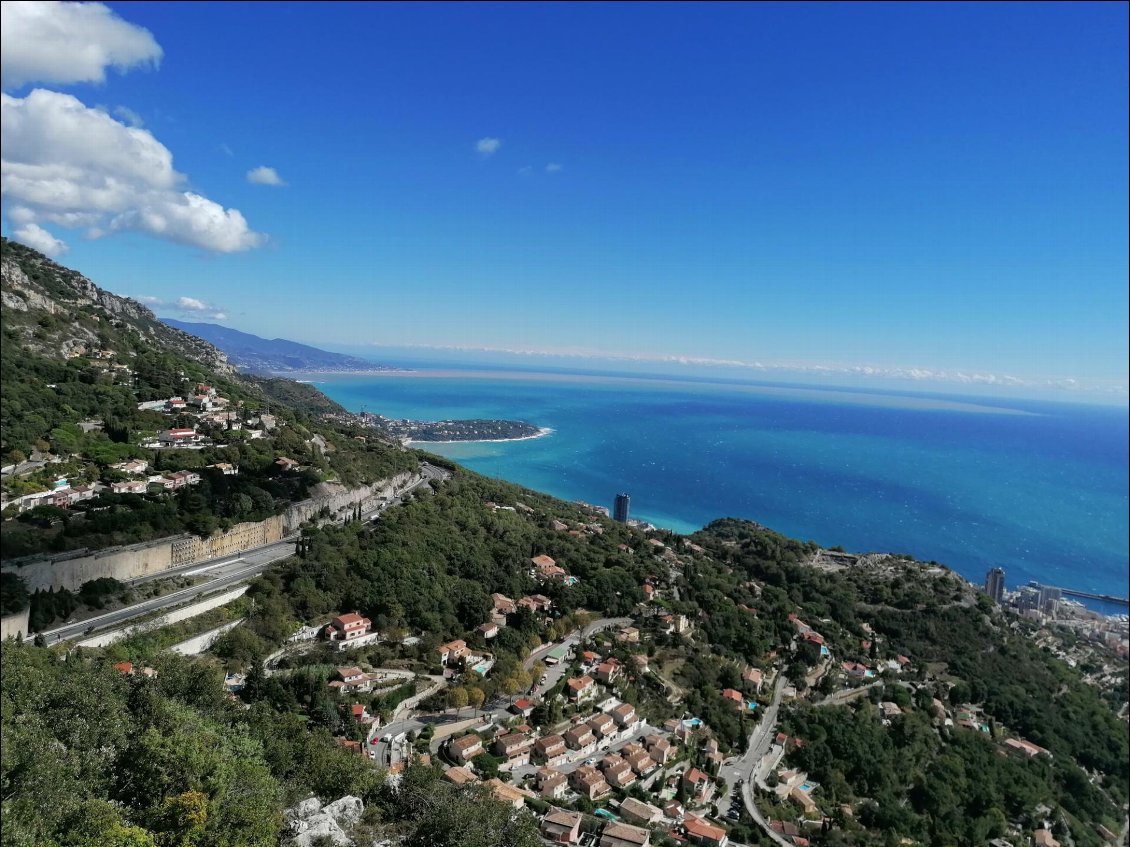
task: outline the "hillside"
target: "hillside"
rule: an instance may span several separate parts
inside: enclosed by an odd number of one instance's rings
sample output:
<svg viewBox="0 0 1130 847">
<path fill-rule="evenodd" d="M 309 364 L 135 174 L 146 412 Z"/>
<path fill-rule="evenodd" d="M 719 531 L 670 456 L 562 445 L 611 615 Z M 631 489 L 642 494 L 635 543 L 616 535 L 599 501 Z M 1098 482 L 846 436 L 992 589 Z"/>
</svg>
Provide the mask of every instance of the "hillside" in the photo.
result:
<svg viewBox="0 0 1130 847">
<path fill-rule="evenodd" d="M 217 324 L 187 322 L 169 318 L 161 318 L 164 324 L 206 341 L 223 351 L 231 363 L 243 370 L 261 374 L 273 374 L 291 372 L 349 372 L 387 370 L 385 366 L 355 357 L 331 352 L 284 339 L 267 339 Z"/>
<path fill-rule="evenodd" d="M 651 844 L 688 842 L 700 817 L 736 843 L 869 847 L 966 844 L 1027 847 L 1037 831 L 1074 847 L 1102 847 L 1121 826 L 1130 789 L 1125 665 L 1097 624 L 1076 631 L 1002 610 L 945 567 L 900 556 L 824 551 L 748 521 L 724 518 L 689 536 L 612 522 L 598 510 L 485 477 L 390 442 L 305 384 L 241 375 L 213 346 L 157 322 L 150 312 L 7 240 L 3 245 L 2 438 L 5 453 L 3 559 L 135 542 L 186 532 L 201 535 L 273 514 L 327 483 L 359 484 L 418 467 L 423 458 L 447 468 L 373 521 L 303 526 L 295 554 L 258 576 L 227 619 L 243 619 L 196 661 L 166 653 L 186 629 L 144 628 L 102 649 L 4 644 L 1 718 L 4 845 L 61 847 L 278 844 L 285 836 L 287 806 L 315 794 L 322 802 L 355 795 L 366 811 L 349 822 L 355 843 L 474 847 L 538 844 L 534 811 L 561 806 L 607 836 L 631 800 L 654 807 Z M 71 592 L 38 592 L 30 598 L 37 629 L 74 607 Z M 465 762 L 471 785 L 442 780 L 453 750 L 438 737 L 449 729 L 458 743 L 483 748 Z M 554 765 L 571 768 L 564 791 L 547 796 L 543 782 L 563 777 L 529 751 L 551 742 L 565 749 Z M 354 612 L 371 632 L 348 645 L 326 640 L 334 618 Z M 5 613 L 29 602 L 19 585 L 4 578 Z M 424 715 L 398 708 L 414 694 Z M 96 596 L 105 586 L 86 584 L 77 596 Z M 380 740 L 392 725 L 403 745 Z M 1064 661 L 1063 644 L 1083 658 Z"/>
<path fill-rule="evenodd" d="M 417 460 L 394 441 L 358 424 L 310 385 L 240 376 L 220 351 L 207 342 L 158 321 L 145 306 L 113 294 L 30 249 L 5 239 L 2 246 L 2 334 L 0 444 L 4 457 L 2 538 L 4 559 L 80 549 L 95 550 L 188 532 L 200 536 L 279 513 L 327 482 L 356 487 L 416 467 Z"/>
</svg>

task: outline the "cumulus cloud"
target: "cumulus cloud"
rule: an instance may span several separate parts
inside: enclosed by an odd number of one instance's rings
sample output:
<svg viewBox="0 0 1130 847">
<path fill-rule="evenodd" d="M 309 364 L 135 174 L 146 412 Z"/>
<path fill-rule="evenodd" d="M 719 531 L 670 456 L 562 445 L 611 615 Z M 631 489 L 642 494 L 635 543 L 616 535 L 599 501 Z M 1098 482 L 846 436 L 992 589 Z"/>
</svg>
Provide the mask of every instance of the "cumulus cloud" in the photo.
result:
<svg viewBox="0 0 1130 847">
<path fill-rule="evenodd" d="M 249 250 L 265 243 L 265 236 L 251 230 L 240 211 L 226 208 L 197 193 L 182 189 L 186 178 L 174 170 L 171 152 L 146 130 L 124 125 L 103 111 L 86 106 L 73 96 L 36 88 L 23 99 L 0 93 L 0 185 L 10 221 L 24 224 L 50 222 L 69 228 L 85 228 L 89 238 L 116 231 L 134 230 L 185 245 L 223 253 Z"/>
<path fill-rule="evenodd" d="M 286 186 L 285 182 L 279 175 L 275 169 L 267 166 L 259 166 L 248 171 L 246 175 L 247 181 L 253 184 L 271 186 Z"/>
<path fill-rule="evenodd" d="M 106 68 L 113 67 L 122 73 L 136 66 L 157 66 L 164 52 L 149 31 L 123 20 L 102 3 L 55 2 L 51 0 L 5 0 L 0 6 L 0 84 L 7 90 L 32 82 L 55 83 L 104 82 Z"/>
<path fill-rule="evenodd" d="M 483 156 L 489 156 L 498 151 L 502 144 L 500 139 L 492 137 L 485 137 L 478 140 L 475 146 L 478 153 Z"/>
<path fill-rule="evenodd" d="M 171 301 L 151 296 L 145 296 L 137 298 L 156 312 L 165 314 L 172 313 L 190 317 L 205 318 L 216 320 L 224 320 L 227 316 L 223 309 L 198 298 L 183 296 Z"/>
<path fill-rule="evenodd" d="M 13 230 L 13 237 L 18 241 L 51 257 L 56 257 L 66 252 L 68 248 L 66 244 L 46 230 L 34 223 L 29 223 Z"/>
<path fill-rule="evenodd" d="M 550 163 L 546 165 L 545 170 L 548 173 L 557 173 L 562 171 L 564 166 L 559 163 Z"/>
</svg>

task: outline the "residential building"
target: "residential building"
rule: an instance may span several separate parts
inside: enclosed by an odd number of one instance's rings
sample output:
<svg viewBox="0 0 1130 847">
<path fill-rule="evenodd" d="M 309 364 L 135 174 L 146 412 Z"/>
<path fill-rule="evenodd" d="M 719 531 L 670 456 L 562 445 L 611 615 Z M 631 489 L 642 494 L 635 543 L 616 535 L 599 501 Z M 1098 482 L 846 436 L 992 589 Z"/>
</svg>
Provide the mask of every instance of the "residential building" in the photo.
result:
<svg viewBox="0 0 1130 847">
<path fill-rule="evenodd" d="M 436 649 L 441 665 L 446 666 L 450 664 L 455 664 L 471 653 L 464 640 L 456 640 L 440 646 Z"/>
<path fill-rule="evenodd" d="M 526 596 L 522 598 L 517 602 L 517 606 L 527 608 L 534 612 L 544 612 L 549 610 L 552 605 L 552 600 L 544 595 L 536 594 Z"/>
<path fill-rule="evenodd" d="M 596 739 L 591 729 L 587 724 L 582 723 L 573 727 L 564 733 L 564 740 L 567 746 L 573 750 L 583 750 L 588 748 L 596 743 Z"/>
<path fill-rule="evenodd" d="M 513 600 L 499 593 L 492 594 L 493 610 L 497 615 L 504 616 L 512 614 L 516 611 L 516 606 Z"/>
<path fill-rule="evenodd" d="M 626 729 L 634 725 L 637 721 L 637 716 L 634 707 L 629 703 L 623 703 L 612 710 L 611 715 L 613 719 L 620 728 Z"/>
<path fill-rule="evenodd" d="M 627 797 L 621 803 L 619 809 L 620 816 L 628 822 L 645 825 L 659 823 L 663 816 L 663 812 L 654 806 L 631 797 Z"/>
<path fill-rule="evenodd" d="M 564 737 L 560 735 L 550 735 L 537 739 L 534 744 L 533 756 L 534 760 L 550 765 L 561 763 L 567 759 L 569 748 Z"/>
<path fill-rule="evenodd" d="M 703 804 L 708 800 L 713 788 L 713 782 L 707 774 L 697 768 L 691 768 L 683 774 L 682 781 L 684 789 L 687 793 L 688 798 L 692 803 Z"/>
<path fill-rule="evenodd" d="M 606 713 L 601 713 L 592 716 L 585 722 L 592 730 L 595 735 L 603 740 L 617 731 L 615 722 L 612 716 Z"/>
<path fill-rule="evenodd" d="M 618 631 L 617 640 L 626 643 L 638 643 L 640 640 L 640 629 L 630 626 L 625 626 Z"/>
<path fill-rule="evenodd" d="M 486 640 L 490 640 L 497 636 L 500 627 L 494 622 L 482 623 L 477 628 L 477 632 Z"/>
<path fill-rule="evenodd" d="M 605 756 L 601 761 L 599 767 L 606 781 L 612 786 L 618 788 L 623 788 L 635 782 L 637 778 L 629 763 L 616 753 Z"/>
<path fill-rule="evenodd" d="M 742 680 L 743 684 L 752 688 L 757 693 L 761 692 L 764 679 L 762 669 L 752 668 L 746 668 L 742 675 Z"/>
<path fill-rule="evenodd" d="M 726 688 L 721 693 L 722 698 L 727 699 L 740 708 L 744 708 L 745 703 L 742 693 L 732 688 Z"/>
<path fill-rule="evenodd" d="M 446 769 L 443 776 L 444 780 L 458 786 L 467 784 L 479 781 L 479 778 L 471 771 L 465 767 L 461 766 L 453 766 Z"/>
<path fill-rule="evenodd" d="M 1014 738 L 1008 738 L 1003 742 L 1009 751 L 1030 758 L 1040 755 L 1044 755 L 1050 758 L 1053 756 L 1048 750 L 1028 741 Z"/>
<path fill-rule="evenodd" d="M 492 753 L 506 760 L 498 766 L 500 770 L 508 770 L 528 764 L 530 757 L 530 752 L 533 745 L 532 739 L 524 733 L 515 732 L 497 736 L 492 745 Z"/>
<path fill-rule="evenodd" d="M 550 799 L 562 799 L 567 792 L 569 776 L 553 768 L 545 767 L 538 770 L 536 775 L 535 784 L 542 797 Z"/>
<path fill-rule="evenodd" d="M 683 821 L 683 828 L 691 842 L 706 847 L 725 847 L 728 841 L 728 837 L 726 831 L 720 827 L 708 823 L 704 820 L 694 815 L 686 815 Z"/>
<path fill-rule="evenodd" d="M 174 446 L 197 443 L 201 438 L 194 429 L 186 428 L 175 428 L 173 429 L 165 430 L 158 433 L 158 441 L 161 445 L 168 446 Z"/>
<path fill-rule="evenodd" d="M 570 775 L 570 784 L 577 793 L 591 800 L 595 800 L 608 794 L 611 790 L 601 773 L 594 767 L 587 765 L 581 765 Z"/>
<path fill-rule="evenodd" d="M 596 690 L 594 680 L 590 677 L 586 675 L 581 677 L 567 679 L 566 688 L 569 699 L 578 702 L 588 699 L 596 695 Z"/>
<path fill-rule="evenodd" d="M 508 784 L 496 777 L 486 781 L 485 785 L 490 787 L 496 798 L 516 809 L 524 807 L 526 798 L 530 798 L 535 795 L 527 791 Z"/>
<path fill-rule="evenodd" d="M 539 825 L 539 829 L 542 835 L 547 841 L 557 844 L 578 844 L 580 840 L 580 827 L 584 818 L 581 813 L 562 809 L 552 808 L 542 819 Z"/>
<path fill-rule="evenodd" d="M 639 749 L 632 752 L 623 754 L 625 759 L 636 774 L 642 777 L 647 775 L 654 771 L 657 766 L 655 762 L 646 751 Z M 633 745 L 626 745 L 624 749 L 627 750 L 627 747 Z"/>
<path fill-rule="evenodd" d="M 481 740 L 477 735 L 470 734 L 448 740 L 447 749 L 450 757 L 464 764 L 485 751 Z"/>
<path fill-rule="evenodd" d="M 650 734 L 642 738 L 649 755 L 655 762 L 661 765 L 666 764 L 674 755 L 674 747 L 667 739 L 657 734 Z"/>
<path fill-rule="evenodd" d="M 620 674 L 620 668 L 619 663 L 614 660 L 608 660 L 597 665 L 594 671 L 594 677 L 603 684 L 611 684 Z"/>
<path fill-rule="evenodd" d="M 600 847 L 650 847 L 650 830 L 618 822 L 614 822 L 606 825 L 601 835 L 599 843 Z"/>
<path fill-rule="evenodd" d="M 354 612 L 334 617 L 325 628 L 324 633 L 325 637 L 332 641 L 349 641 L 359 638 L 368 634 L 371 628 L 371 620 L 361 616 L 358 612 Z"/>
<path fill-rule="evenodd" d="M 143 480 L 127 480 L 129 481 L 111 483 L 111 491 L 115 494 L 132 494 L 143 495 L 147 493 L 148 489 L 148 483 Z"/>
</svg>

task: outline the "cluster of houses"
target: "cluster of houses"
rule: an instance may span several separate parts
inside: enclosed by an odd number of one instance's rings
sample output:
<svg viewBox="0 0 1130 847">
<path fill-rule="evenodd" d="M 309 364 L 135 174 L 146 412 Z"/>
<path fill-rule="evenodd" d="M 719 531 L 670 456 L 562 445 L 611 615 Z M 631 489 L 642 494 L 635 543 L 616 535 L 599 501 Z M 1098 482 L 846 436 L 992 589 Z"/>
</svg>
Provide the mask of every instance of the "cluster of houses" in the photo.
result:
<svg viewBox="0 0 1130 847">
<path fill-rule="evenodd" d="M 574 718 L 572 727 L 564 732 L 535 737 L 532 729 L 526 724 L 500 731 L 488 741 L 476 732 L 450 739 L 445 746 L 446 757 L 455 763 L 445 771 L 444 779 L 458 785 L 479 781 L 472 764 L 477 757 L 489 752 L 500 761 L 498 771 L 511 771 L 528 764 L 538 765 L 529 789 L 505 785 L 511 793 L 501 799 L 519 798 L 516 806 L 524 805 L 524 800 L 535 796 L 551 802 L 569 802 L 581 797 L 594 801 L 607 801 L 615 788 L 627 788 L 655 776 L 673 759 L 676 750 L 668 732 L 652 731 L 638 720 L 633 706 L 611 698 L 591 715 Z M 654 827 L 666 828 L 677 840 L 715 847 L 725 847 L 728 838 L 725 830 L 686 810 L 673 796 L 662 807 L 630 797 L 607 803 L 600 813 L 608 821 L 591 843 L 611 847 L 650 845 Z M 582 844 L 582 814 L 552 805 L 539 822 L 542 837 L 553 844 Z M 672 774 L 667 782 L 681 785 L 688 808 L 707 804 L 715 789 L 714 779 L 693 766 L 681 773 Z M 533 705 L 530 701 L 518 700 L 511 709 L 521 716 Z M 675 720 L 665 730 L 685 729 L 683 723 Z"/>
<path fill-rule="evenodd" d="M 249 439 L 263 438 L 281 425 L 277 417 L 265 412 L 255 413 L 245 417 L 238 411 L 230 408 L 231 403 L 227 398 L 220 396 L 214 387 L 204 384 L 196 384 L 194 393 L 187 397 L 177 396 L 159 400 L 138 403 L 138 410 L 156 411 L 172 415 L 193 415 L 199 423 L 209 426 L 219 426 L 229 430 L 243 430 Z M 211 443 L 210 439 L 202 435 L 193 427 L 166 430 L 158 434 L 157 438 L 143 445 L 151 449 L 173 448 L 188 449 L 198 449 Z"/>
</svg>

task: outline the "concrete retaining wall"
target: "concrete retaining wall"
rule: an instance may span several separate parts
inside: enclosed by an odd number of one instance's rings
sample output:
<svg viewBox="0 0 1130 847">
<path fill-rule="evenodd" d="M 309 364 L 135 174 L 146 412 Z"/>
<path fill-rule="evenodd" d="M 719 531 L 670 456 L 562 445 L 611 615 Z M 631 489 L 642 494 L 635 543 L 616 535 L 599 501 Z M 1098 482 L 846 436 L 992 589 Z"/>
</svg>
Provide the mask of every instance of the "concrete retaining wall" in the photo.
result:
<svg viewBox="0 0 1130 847">
<path fill-rule="evenodd" d="M 170 651 L 189 656 L 197 655 L 206 650 L 222 635 L 231 629 L 243 623 L 242 619 L 228 623 L 170 647 Z"/>
<path fill-rule="evenodd" d="M 29 607 L 18 613 L 0 618 L 0 640 L 5 640 L 11 638 L 22 640 L 25 636 L 29 634 L 29 619 L 30 607 Z"/>
<path fill-rule="evenodd" d="M 99 578 L 110 577 L 123 581 L 156 574 L 164 570 L 235 553 L 274 542 L 293 534 L 305 522 L 326 509 L 336 518 L 361 504 L 363 510 L 374 508 L 383 499 L 391 497 L 415 478 L 405 473 L 371 485 L 350 489 L 335 483 L 320 483 L 312 498 L 291 505 L 282 514 L 257 522 L 242 523 L 204 539 L 189 535 L 181 535 L 134 545 L 111 548 L 93 553 L 81 551 L 44 558 L 39 557 L 3 562 L 0 570 L 17 573 L 24 581 L 28 591 L 64 588 L 76 591 L 83 583 Z"/>
<path fill-rule="evenodd" d="M 249 585 L 242 585 L 203 600 L 176 608 L 162 616 L 139 624 L 133 624 L 99 633 L 77 642 L 75 646 L 88 647 L 101 647 L 123 639 L 139 631 L 150 630 L 191 618 L 233 601 L 247 592 Z"/>
</svg>

